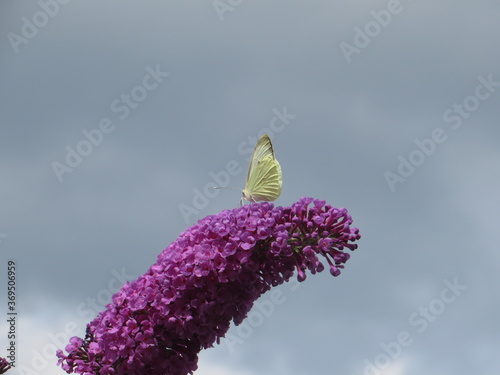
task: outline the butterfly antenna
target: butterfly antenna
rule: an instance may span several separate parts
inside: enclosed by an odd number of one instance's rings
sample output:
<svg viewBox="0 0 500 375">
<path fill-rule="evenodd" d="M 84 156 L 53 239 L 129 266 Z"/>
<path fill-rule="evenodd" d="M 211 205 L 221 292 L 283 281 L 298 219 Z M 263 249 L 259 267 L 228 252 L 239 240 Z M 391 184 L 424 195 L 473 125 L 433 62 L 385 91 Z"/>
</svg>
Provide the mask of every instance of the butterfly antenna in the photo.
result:
<svg viewBox="0 0 500 375">
<path fill-rule="evenodd" d="M 236 190 L 240 190 L 242 189 L 231 187 L 220 187 L 216 186 L 212 188 L 215 189 L 223 189 Z"/>
</svg>

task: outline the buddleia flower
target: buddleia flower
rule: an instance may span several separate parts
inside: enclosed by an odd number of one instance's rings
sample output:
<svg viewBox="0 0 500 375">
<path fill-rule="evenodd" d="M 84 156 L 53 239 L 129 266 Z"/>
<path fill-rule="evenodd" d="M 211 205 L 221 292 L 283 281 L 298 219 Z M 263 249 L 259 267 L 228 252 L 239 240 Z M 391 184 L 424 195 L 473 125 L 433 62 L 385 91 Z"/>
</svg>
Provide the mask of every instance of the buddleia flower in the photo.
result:
<svg viewBox="0 0 500 375">
<path fill-rule="evenodd" d="M 58 362 L 67 373 L 94 374 L 124 374 L 183 375 L 193 373 L 197 368 L 198 353 L 203 349 L 211 347 L 225 335 L 231 323 L 240 324 L 245 318 L 256 300 L 272 287 L 289 281 L 295 272 L 299 281 L 305 281 L 308 272 L 312 274 L 323 271 L 325 267 L 321 261 L 325 259 L 332 276 L 338 276 L 350 256 L 346 251 L 358 248 L 354 242 L 360 238 L 358 229 L 351 227 L 352 219 L 346 209 L 333 207 L 324 201 L 311 198 L 303 198 L 289 207 L 275 207 L 270 203 L 255 203 L 205 217 L 184 232 L 161 253 L 146 273 L 133 282 L 127 282 L 112 298 L 112 302 L 88 325 L 84 339 L 73 336 L 65 352 L 57 350 Z"/>
</svg>

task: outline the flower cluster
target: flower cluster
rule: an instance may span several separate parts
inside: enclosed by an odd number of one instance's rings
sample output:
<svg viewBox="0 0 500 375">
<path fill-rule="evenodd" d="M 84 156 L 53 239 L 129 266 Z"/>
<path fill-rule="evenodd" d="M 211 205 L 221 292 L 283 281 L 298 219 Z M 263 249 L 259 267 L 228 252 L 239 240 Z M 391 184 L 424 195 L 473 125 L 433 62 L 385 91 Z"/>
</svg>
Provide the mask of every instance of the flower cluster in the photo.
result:
<svg viewBox="0 0 500 375">
<path fill-rule="evenodd" d="M 67 355 L 58 349 L 59 363 L 67 373 L 75 372 L 83 374 L 167 374 L 184 375 L 197 370 L 198 351 L 211 346 L 227 333 L 231 320 L 236 324 L 241 323 L 257 298 L 272 287 L 289 280 L 297 269 L 299 282 L 305 280 L 307 269 L 313 274 L 325 269 L 318 256 L 326 258 L 332 275 L 337 277 L 350 255 L 342 251 L 358 247 L 353 242 L 361 238 L 357 228 L 351 228 L 352 220 L 346 209 L 335 208 L 320 200 L 302 198 L 290 207 L 275 207 L 267 202 L 248 205 L 206 217 L 184 232 L 159 255 L 156 263 L 143 275 L 133 282 L 128 282 L 113 296 L 112 301 L 87 327 L 86 338 L 73 337 L 66 349 Z"/>
<path fill-rule="evenodd" d="M 10 363 L 4 358 L 0 357 L 0 374 L 3 374 L 8 371 L 11 367 Z"/>
</svg>

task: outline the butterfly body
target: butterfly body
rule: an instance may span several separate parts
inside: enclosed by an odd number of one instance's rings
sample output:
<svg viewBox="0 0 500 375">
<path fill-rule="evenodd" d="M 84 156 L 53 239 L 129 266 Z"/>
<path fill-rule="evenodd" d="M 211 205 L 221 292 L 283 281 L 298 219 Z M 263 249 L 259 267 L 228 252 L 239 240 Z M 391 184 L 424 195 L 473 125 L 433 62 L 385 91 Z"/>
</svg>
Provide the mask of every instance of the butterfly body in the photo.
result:
<svg viewBox="0 0 500 375">
<path fill-rule="evenodd" d="M 282 188 L 282 173 L 280 165 L 275 156 L 273 147 L 269 135 L 265 134 L 260 137 L 253 152 L 248 172 L 246 185 L 242 192 L 242 200 L 245 199 L 251 202 L 273 201 L 280 196 Z"/>
</svg>

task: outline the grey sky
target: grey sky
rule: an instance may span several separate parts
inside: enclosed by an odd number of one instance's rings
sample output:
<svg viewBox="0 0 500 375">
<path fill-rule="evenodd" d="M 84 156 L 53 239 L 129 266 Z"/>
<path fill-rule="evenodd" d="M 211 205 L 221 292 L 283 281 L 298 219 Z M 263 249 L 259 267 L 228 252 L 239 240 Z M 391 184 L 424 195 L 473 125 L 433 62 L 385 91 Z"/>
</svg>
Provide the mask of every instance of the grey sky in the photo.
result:
<svg viewBox="0 0 500 375">
<path fill-rule="evenodd" d="M 312 196 L 348 209 L 363 236 L 341 276 L 335 279 L 326 272 L 310 277 L 297 288 L 296 283 L 280 286 L 281 298 L 275 301 L 266 293 L 260 301 L 273 309 L 268 316 L 255 307 L 250 325 L 230 330 L 233 339 L 202 353 L 197 374 L 339 374 L 371 375 L 368 363 L 378 362 L 383 375 L 499 374 L 499 302 L 495 291 L 499 281 L 498 225 L 500 169 L 499 129 L 500 53 L 498 46 L 500 3 L 492 1 L 348 1 L 276 2 L 225 0 L 213 2 L 52 1 L 40 2 L 3 2 L 0 6 L 0 281 L 5 291 L 6 261 L 14 258 L 18 266 L 18 364 L 38 374 L 64 373 L 48 358 L 54 341 L 64 337 L 69 322 L 75 322 L 80 336 L 95 309 L 108 302 L 111 289 L 144 273 L 159 253 L 189 225 L 207 215 L 238 205 L 240 192 L 220 189 L 212 199 L 202 191 L 230 168 L 228 186 L 243 188 L 252 141 L 266 129 L 274 128 L 273 143 L 284 174 L 283 192 L 276 205 L 289 205 L 303 196 Z M 6 323 L 2 317 L 0 336 L 0 356 L 6 353 Z M 70 156 L 74 167 L 67 164 L 68 147 L 87 156 Z M 213 4 L 226 4 L 227 11 L 219 15 Z M 58 177 L 53 163 L 68 168 Z M 206 198 L 193 202 L 197 190 Z M 400 339 L 401 352 L 391 343 Z M 7 304 L 2 292 L 0 305 Z"/>
</svg>

